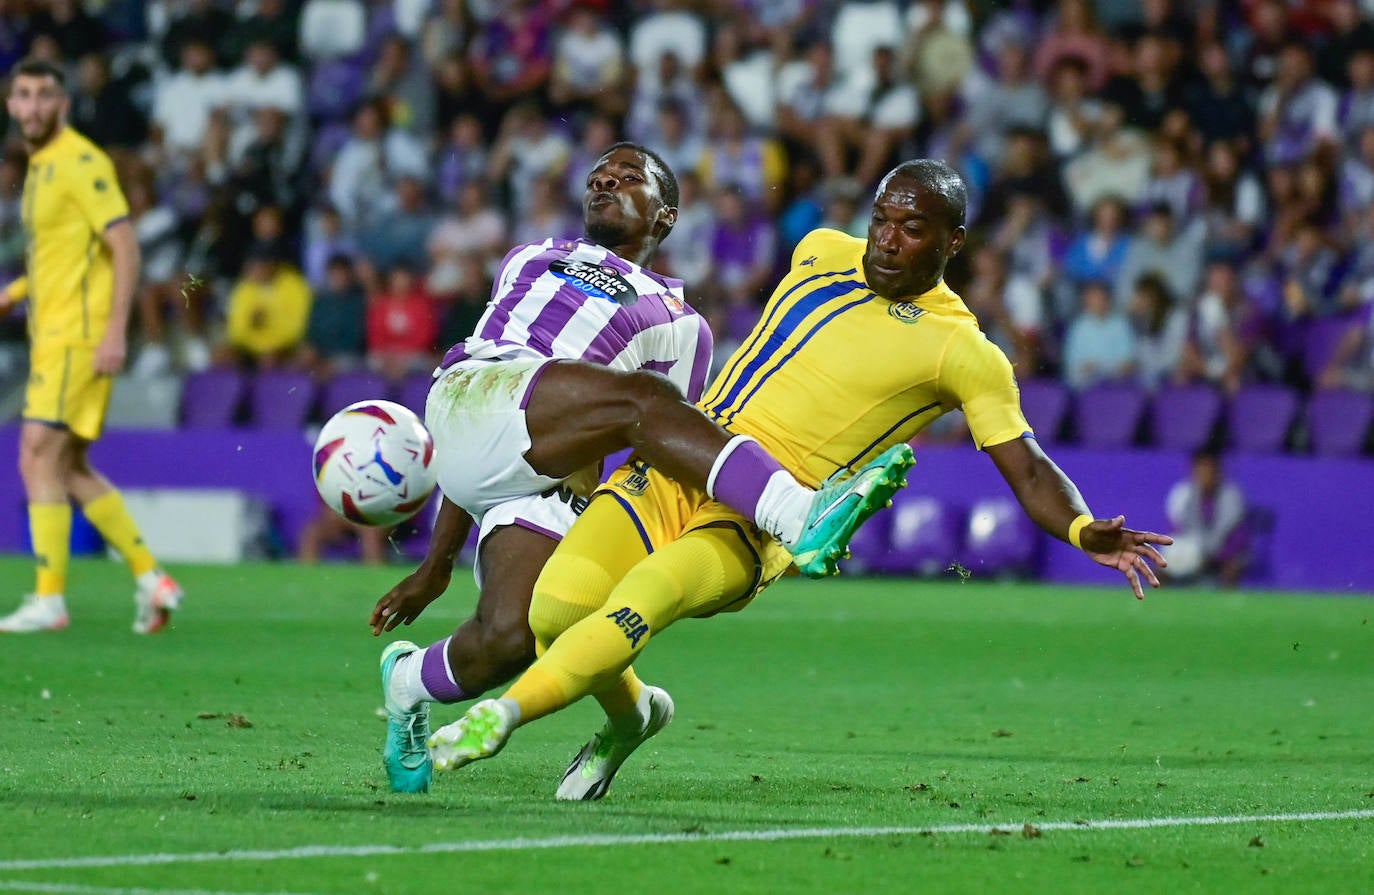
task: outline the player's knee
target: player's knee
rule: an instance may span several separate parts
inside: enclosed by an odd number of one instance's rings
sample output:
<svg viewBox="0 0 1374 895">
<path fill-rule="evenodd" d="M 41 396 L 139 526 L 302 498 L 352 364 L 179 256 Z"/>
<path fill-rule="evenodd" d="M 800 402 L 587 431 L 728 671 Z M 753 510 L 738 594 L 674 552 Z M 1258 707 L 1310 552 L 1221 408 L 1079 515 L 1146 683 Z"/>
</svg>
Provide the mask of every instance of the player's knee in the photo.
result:
<svg viewBox="0 0 1374 895">
<path fill-rule="evenodd" d="M 523 618 L 495 620 L 484 625 L 482 631 L 482 647 L 491 680 L 485 683 L 484 689 L 500 684 L 526 668 L 535 659 L 535 645 L 534 636 Z"/>
<path fill-rule="evenodd" d="M 34 439 L 22 439 L 19 451 L 18 464 L 21 477 L 25 482 L 43 481 L 60 479 L 61 475 L 62 458 L 60 445 Z"/>
<path fill-rule="evenodd" d="M 613 588 L 611 577 L 600 564 L 586 557 L 570 553 L 556 552 L 546 564 L 535 585 L 528 618 L 528 626 L 539 644 L 550 644 L 564 632 L 602 604 Z"/>
</svg>

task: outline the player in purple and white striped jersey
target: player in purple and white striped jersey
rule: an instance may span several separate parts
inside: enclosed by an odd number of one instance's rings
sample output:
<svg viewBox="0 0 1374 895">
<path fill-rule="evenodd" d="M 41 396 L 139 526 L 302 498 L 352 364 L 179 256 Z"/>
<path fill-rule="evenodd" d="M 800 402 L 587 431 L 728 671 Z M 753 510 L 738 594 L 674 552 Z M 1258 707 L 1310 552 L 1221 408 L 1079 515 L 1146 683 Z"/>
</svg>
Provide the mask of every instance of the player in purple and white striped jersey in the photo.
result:
<svg viewBox="0 0 1374 895">
<path fill-rule="evenodd" d="M 684 301 L 682 281 L 651 272 L 586 239 L 553 239 L 514 248 L 503 260 L 489 307 L 470 338 L 451 347 L 440 364 L 445 370 L 466 359 L 495 360 L 562 358 L 585 361 L 620 370 L 649 370 L 664 373 L 692 402 L 700 398 L 711 362 L 712 336 L 704 319 Z"/>
<path fill-rule="evenodd" d="M 380 599 L 370 616 L 375 635 L 412 621 L 448 587 L 454 559 L 474 522 L 479 526 L 477 610 L 452 636 L 423 649 L 403 640 L 388 647 L 381 660 L 389 729 L 383 757 L 393 790 L 427 790 L 433 769 L 425 748 L 430 701 L 450 703 L 472 698 L 521 671 L 535 656 L 527 619 L 534 584 L 542 568 L 586 501 L 605 456 L 629 448 L 663 474 L 704 491 L 779 538 L 807 574 L 828 574 L 878 495 L 858 482 L 829 484 L 817 492 L 803 486 L 753 439 L 729 434 L 696 408 L 710 364 L 711 336 L 703 319 L 683 302 L 682 283 L 644 269 L 677 219 L 677 180 L 655 152 L 624 142 L 610 148 L 591 170 L 584 195 L 585 240 L 552 240 L 515 248 L 504 261 L 487 310 L 473 335 L 447 353 L 428 397 L 425 420 L 435 439 L 439 486 L 444 496 L 427 557 L 418 569 Z"/>
</svg>

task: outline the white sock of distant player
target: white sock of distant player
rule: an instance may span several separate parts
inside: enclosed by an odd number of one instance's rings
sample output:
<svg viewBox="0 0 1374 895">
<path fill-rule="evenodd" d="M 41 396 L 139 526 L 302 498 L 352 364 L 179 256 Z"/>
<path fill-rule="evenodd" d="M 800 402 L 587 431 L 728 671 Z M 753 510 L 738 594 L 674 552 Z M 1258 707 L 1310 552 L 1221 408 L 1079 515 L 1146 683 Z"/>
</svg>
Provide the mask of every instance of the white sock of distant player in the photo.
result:
<svg viewBox="0 0 1374 895">
<path fill-rule="evenodd" d="M 139 575 L 136 579 L 136 583 L 139 588 L 146 590 L 150 590 L 158 585 L 164 574 L 160 568 L 154 568 Z"/>
<path fill-rule="evenodd" d="M 738 511 L 752 516 L 756 523 L 788 546 L 794 545 L 801 537 L 815 492 L 801 484 L 752 438 L 736 434 L 716 457 L 707 482 L 707 491 L 710 496 Z"/>
</svg>

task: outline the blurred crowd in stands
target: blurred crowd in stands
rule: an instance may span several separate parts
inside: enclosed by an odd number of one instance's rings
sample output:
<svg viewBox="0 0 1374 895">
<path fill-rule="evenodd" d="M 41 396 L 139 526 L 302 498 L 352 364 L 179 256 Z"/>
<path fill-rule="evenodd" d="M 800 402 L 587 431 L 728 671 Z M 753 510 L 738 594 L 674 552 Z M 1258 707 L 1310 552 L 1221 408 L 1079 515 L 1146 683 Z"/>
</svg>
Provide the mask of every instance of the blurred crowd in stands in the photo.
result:
<svg viewBox="0 0 1374 895">
<path fill-rule="evenodd" d="M 640 140 L 664 155 L 682 181 L 681 215 L 657 266 L 686 280 L 689 298 L 713 320 L 720 360 L 747 332 L 796 242 L 818 225 L 864 234 L 874 181 L 897 159 L 940 156 L 962 172 L 971 190 L 969 245 L 948 276 L 1023 378 L 1056 377 L 1076 390 L 1106 381 L 1211 383 L 1228 394 L 1251 382 L 1374 390 L 1374 10 L 1372 0 L 652 0 L 261 0 L 233 3 L 208 0 L 0 2 L 0 65 L 31 55 L 61 63 L 70 73 L 73 124 L 115 155 L 145 257 L 131 375 L 149 376 L 226 364 L 303 367 L 322 377 L 364 365 L 395 380 L 431 366 L 441 350 L 468 334 L 482 311 L 496 266 L 512 244 L 580 233 L 580 197 L 588 165 L 616 139 Z M 0 171 L 0 275 L 18 274 L 24 253 L 18 200 L 26 163 L 11 128 Z M 22 323 L 0 322 L 0 338 L 22 343 Z"/>
</svg>

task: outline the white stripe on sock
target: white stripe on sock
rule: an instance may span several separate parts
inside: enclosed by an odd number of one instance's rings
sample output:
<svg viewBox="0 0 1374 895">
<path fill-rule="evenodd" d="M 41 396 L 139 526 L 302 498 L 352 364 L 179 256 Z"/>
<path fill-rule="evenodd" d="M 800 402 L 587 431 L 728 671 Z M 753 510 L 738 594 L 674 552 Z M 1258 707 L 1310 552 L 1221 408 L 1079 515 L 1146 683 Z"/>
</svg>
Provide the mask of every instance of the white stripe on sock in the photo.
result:
<svg viewBox="0 0 1374 895">
<path fill-rule="evenodd" d="M 715 482 L 718 474 L 725 463 L 737 448 L 744 443 L 757 441 L 751 437 L 744 435 L 734 435 L 715 458 L 706 483 L 706 492 L 712 499 L 716 499 L 715 490 Z"/>
</svg>

